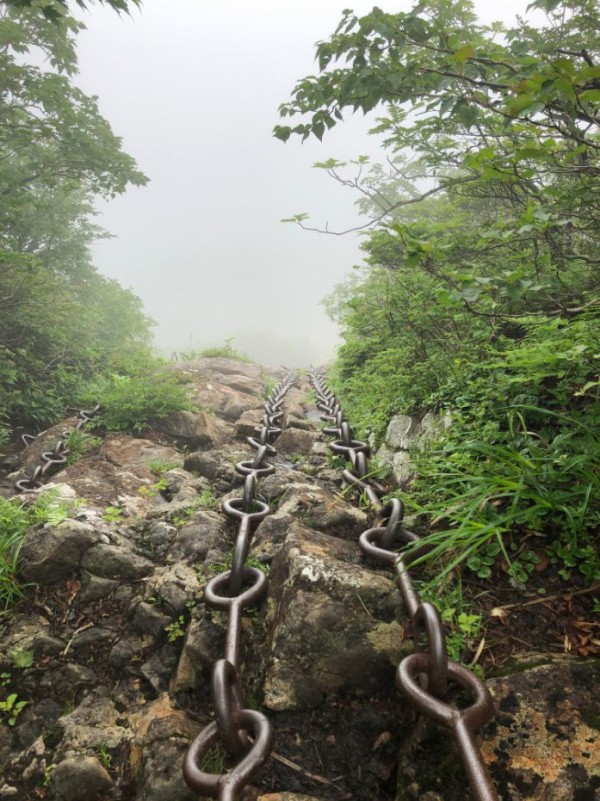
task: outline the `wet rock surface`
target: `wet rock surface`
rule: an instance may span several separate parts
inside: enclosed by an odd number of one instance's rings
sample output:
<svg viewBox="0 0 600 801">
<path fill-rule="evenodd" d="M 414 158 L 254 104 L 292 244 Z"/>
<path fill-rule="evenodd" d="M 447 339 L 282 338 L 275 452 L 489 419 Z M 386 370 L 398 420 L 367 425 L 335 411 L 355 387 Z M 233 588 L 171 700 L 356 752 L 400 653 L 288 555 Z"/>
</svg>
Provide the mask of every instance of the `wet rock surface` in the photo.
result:
<svg viewBox="0 0 600 801">
<path fill-rule="evenodd" d="M 22 703 L 10 726 L 8 712 L 0 713 L 0 799 L 75 801 L 191 801 L 196 797 L 183 782 L 180 765 L 190 743 L 213 716 L 209 679 L 214 661 L 223 656 L 226 616 L 203 604 L 205 583 L 230 564 L 235 528 L 219 510 L 222 497 L 239 497 L 242 481 L 234 466 L 254 454 L 245 441 L 262 422 L 266 372 L 260 366 L 219 358 L 180 364 L 200 411 L 175 415 L 141 438 L 109 433 L 98 450 L 55 476 L 50 483 L 64 501 L 79 500 L 66 520 L 37 526 L 27 534 L 21 550 L 21 576 L 29 585 L 14 614 L 0 619 L 0 702 L 13 695 Z M 260 480 L 259 491 L 273 511 L 255 529 L 250 555 L 270 567 L 270 592 L 260 607 L 243 610 L 242 677 L 247 706 L 265 711 L 275 731 L 275 752 L 244 795 L 244 801 L 377 801 L 469 799 L 464 773 L 446 732 L 418 726 L 393 685 L 399 658 L 414 647 L 399 596 L 389 572 L 366 565 L 357 546 L 358 537 L 373 521 L 342 489 L 305 385 L 290 392 L 273 475 Z M 511 675 L 491 681 L 499 713 L 483 734 L 483 752 L 503 800 L 596 801 L 600 789 L 598 663 L 564 659 L 550 665 L 517 665 Z M 415 427 L 423 437 L 437 421 L 414 421 L 397 419 L 387 432 L 388 452 L 407 453 Z M 67 420 L 45 434 L 11 462 L 12 478 L 31 466 L 69 424 Z M 204 769 L 215 773 L 232 766 L 225 757 L 213 754 Z"/>
</svg>

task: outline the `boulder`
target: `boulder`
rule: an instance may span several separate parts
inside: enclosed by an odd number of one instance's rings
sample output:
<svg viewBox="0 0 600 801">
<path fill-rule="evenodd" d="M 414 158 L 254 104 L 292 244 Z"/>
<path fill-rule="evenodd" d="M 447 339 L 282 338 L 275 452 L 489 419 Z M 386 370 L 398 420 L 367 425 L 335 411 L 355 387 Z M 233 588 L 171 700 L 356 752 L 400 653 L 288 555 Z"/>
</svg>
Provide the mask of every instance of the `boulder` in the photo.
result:
<svg viewBox="0 0 600 801">
<path fill-rule="evenodd" d="M 54 527 L 49 524 L 31 529 L 26 533 L 20 552 L 20 572 L 25 580 L 43 584 L 51 584 L 70 575 L 78 570 L 87 551 L 102 542 L 103 536 L 89 524 L 73 520 L 65 520 Z"/>
<path fill-rule="evenodd" d="M 166 418 L 155 423 L 156 430 L 174 439 L 181 445 L 185 445 L 188 449 L 193 450 L 202 448 L 211 449 L 219 446 L 227 439 L 229 430 L 228 426 L 216 417 L 205 412 L 194 413 L 186 411 L 172 413 Z"/>
<path fill-rule="evenodd" d="M 57 765 L 52 775 L 53 785 L 57 800 L 64 801 L 79 801 L 83 798 L 93 800 L 101 797 L 112 788 L 113 782 L 109 774 L 96 757 L 92 756 L 68 757 Z"/>
<path fill-rule="evenodd" d="M 357 545 L 309 529 L 295 522 L 290 528 L 286 541 L 272 563 L 267 621 L 268 636 L 271 646 L 263 689 L 265 706 L 275 710 L 304 708 L 318 706 L 326 695 L 355 687 L 376 688 L 383 682 L 393 685 L 394 670 L 402 653 L 403 629 L 395 619 L 400 609 L 400 598 L 392 580 L 383 574 L 370 571 L 362 564 Z"/>
<path fill-rule="evenodd" d="M 200 729 L 183 711 L 176 710 L 171 707 L 168 695 L 165 694 L 148 706 L 137 721 L 136 732 L 130 754 L 131 767 L 138 784 L 138 801 L 198 801 L 198 796 L 189 789 L 184 782 L 181 767 L 184 756 L 193 738 L 199 733 Z"/>
</svg>

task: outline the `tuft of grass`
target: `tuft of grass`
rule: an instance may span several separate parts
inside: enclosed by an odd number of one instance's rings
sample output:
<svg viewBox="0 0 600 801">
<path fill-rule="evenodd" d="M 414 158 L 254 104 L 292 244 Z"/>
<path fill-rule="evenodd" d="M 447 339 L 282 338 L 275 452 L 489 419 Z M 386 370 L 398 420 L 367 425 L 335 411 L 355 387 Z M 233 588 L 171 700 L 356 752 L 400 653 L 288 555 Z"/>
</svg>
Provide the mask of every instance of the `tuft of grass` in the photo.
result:
<svg viewBox="0 0 600 801">
<path fill-rule="evenodd" d="M 251 360 L 247 354 L 239 351 L 232 345 L 234 338 L 226 338 L 222 345 L 213 345 L 202 349 L 198 352 L 200 357 L 222 357 L 250 363 Z"/>
</svg>

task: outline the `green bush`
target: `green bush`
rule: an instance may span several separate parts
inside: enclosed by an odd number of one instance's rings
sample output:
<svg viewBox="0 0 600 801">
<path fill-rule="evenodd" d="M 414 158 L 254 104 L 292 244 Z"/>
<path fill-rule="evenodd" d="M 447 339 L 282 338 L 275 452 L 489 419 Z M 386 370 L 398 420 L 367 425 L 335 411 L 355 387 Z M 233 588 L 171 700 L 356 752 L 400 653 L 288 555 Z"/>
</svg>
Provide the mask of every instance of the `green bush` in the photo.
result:
<svg viewBox="0 0 600 801">
<path fill-rule="evenodd" d="M 114 375 L 100 380 L 89 386 L 79 399 L 84 403 L 100 402 L 101 406 L 100 413 L 95 419 L 95 425 L 102 425 L 110 430 L 138 432 L 174 412 L 190 409 L 190 402 L 185 387 L 180 384 L 175 374 L 163 371 L 149 374 L 128 376 Z"/>
</svg>

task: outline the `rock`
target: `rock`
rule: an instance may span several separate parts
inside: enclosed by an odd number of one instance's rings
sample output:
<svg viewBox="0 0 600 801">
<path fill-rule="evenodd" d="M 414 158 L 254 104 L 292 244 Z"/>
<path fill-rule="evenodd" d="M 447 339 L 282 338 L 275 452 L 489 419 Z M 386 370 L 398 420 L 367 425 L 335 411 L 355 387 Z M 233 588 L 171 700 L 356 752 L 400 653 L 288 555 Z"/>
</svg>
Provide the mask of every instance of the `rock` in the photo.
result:
<svg viewBox="0 0 600 801">
<path fill-rule="evenodd" d="M 421 451 L 432 441 L 438 438 L 442 432 L 449 428 L 452 422 L 450 413 L 441 416 L 431 413 L 427 413 L 420 422 L 407 415 L 397 415 L 391 419 L 385 434 L 384 441 L 376 454 L 376 459 L 380 465 L 390 468 L 399 487 L 407 487 L 414 479 L 415 475 L 411 452 L 416 450 Z"/>
<path fill-rule="evenodd" d="M 393 417 L 388 425 L 384 439 L 385 443 L 391 451 L 404 450 L 409 450 L 415 438 L 415 434 L 417 430 L 417 424 L 413 418 L 407 415 L 397 415 Z"/>
<path fill-rule="evenodd" d="M 99 454 L 112 464 L 123 467 L 143 466 L 147 469 L 153 463 L 169 464 L 173 466 L 183 466 L 183 455 L 175 449 L 164 445 L 157 444 L 149 440 L 114 433 L 107 436 L 99 450 Z"/>
<path fill-rule="evenodd" d="M 185 469 L 196 473 L 201 476 L 212 480 L 216 478 L 219 465 L 219 461 L 216 455 L 209 452 L 199 451 L 195 451 L 186 455 L 184 463 Z"/>
<path fill-rule="evenodd" d="M 184 561 L 193 566 L 202 563 L 210 552 L 223 553 L 223 544 L 228 541 L 225 532 L 225 519 L 217 512 L 199 512 L 195 517 L 194 522 L 184 526 L 177 534 L 169 552 L 169 561 Z"/>
<path fill-rule="evenodd" d="M 70 575 L 78 569 L 86 552 L 100 540 L 100 535 L 88 524 L 73 520 L 65 520 L 53 528 L 48 523 L 41 527 L 36 527 L 27 532 L 20 551 L 20 572 L 25 580 L 43 584 L 51 584 Z"/>
<path fill-rule="evenodd" d="M 96 576 L 86 571 L 82 571 L 81 578 L 82 589 L 79 595 L 80 600 L 84 602 L 89 602 L 107 597 L 113 593 L 120 585 L 119 581 Z"/>
<path fill-rule="evenodd" d="M 62 705 L 50 698 L 43 698 L 34 706 L 28 705 L 19 716 L 18 726 L 15 727 L 15 737 L 21 747 L 26 748 L 32 744 L 44 731 L 50 731 L 54 726 L 57 720 L 61 717 L 63 709 Z"/>
<path fill-rule="evenodd" d="M 138 784 L 140 801 L 198 801 L 198 797 L 185 785 L 181 768 L 183 758 L 193 738 L 198 734 L 200 727 L 192 722 L 185 713 L 171 707 L 166 693 L 150 705 L 138 722 L 136 735 L 132 745 L 130 759 L 133 772 Z"/>
<path fill-rule="evenodd" d="M 135 658 L 143 651 L 143 643 L 141 638 L 133 636 L 134 637 L 127 637 L 117 642 L 112 648 L 108 657 L 108 661 L 111 666 L 117 668 L 122 667 Z"/>
<path fill-rule="evenodd" d="M 171 684 L 171 692 L 196 688 L 201 673 L 209 674 L 215 661 L 221 658 L 224 646 L 224 626 L 215 622 L 213 617 L 208 611 L 202 610 L 199 616 L 191 620 L 186 633 L 176 673 Z"/>
<path fill-rule="evenodd" d="M 45 670 L 40 683 L 40 689 L 47 693 L 51 693 L 63 702 L 67 701 L 72 702 L 80 691 L 85 691 L 95 685 L 97 680 L 93 671 L 85 666 L 73 663 L 68 663 L 63 665 L 49 665 Z"/>
<path fill-rule="evenodd" d="M 128 549 L 115 545 L 99 544 L 89 549 L 82 558 L 81 563 L 90 573 L 107 578 L 139 579 L 151 573 L 155 565 L 149 560 Z"/>
<path fill-rule="evenodd" d="M 63 736 L 57 748 L 56 759 L 79 755 L 87 751 L 97 753 L 102 748 L 113 750 L 130 740 L 132 736 L 131 730 L 116 723 L 122 718 L 108 695 L 106 688 L 99 687 L 87 696 L 72 713 L 62 716 L 58 721 L 58 726 L 63 730 Z"/>
<path fill-rule="evenodd" d="M 156 653 L 141 666 L 140 672 L 158 694 L 167 691 L 170 679 L 177 666 L 178 660 L 178 649 L 171 644 L 169 644 Z"/>
<path fill-rule="evenodd" d="M 202 589 L 198 577 L 197 570 L 184 563 L 178 563 L 157 570 L 146 584 L 146 595 L 155 598 L 168 613 L 174 617 L 183 613 L 200 597 Z"/>
<path fill-rule="evenodd" d="M 109 774 L 96 757 L 90 756 L 79 756 L 68 758 L 59 763 L 56 767 L 53 774 L 53 784 L 57 799 L 64 801 L 79 801 L 83 798 L 92 800 L 98 798 L 112 788 L 113 782 Z"/>
<path fill-rule="evenodd" d="M 306 483 L 295 483 L 288 487 L 284 492 L 280 500 L 277 511 L 272 517 L 293 516 L 312 529 L 331 532 L 344 538 L 357 539 L 362 532 L 368 528 L 368 517 L 363 511 L 318 485 Z"/>
<path fill-rule="evenodd" d="M 163 420 L 154 423 L 156 430 L 174 438 L 180 445 L 185 445 L 192 450 L 203 448 L 211 449 L 219 446 L 227 439 L 229 429 L 227 425 L 215 417 L 204 412 L 194 413 L 186 411 L 174 412 Z"/>
<path fill-rule="evenodd" d="M 319 436 L 316 432 L 306 431 L 295 428 L 284 430 L 277 440 L 275 445 L 278 451 L 283 454 L 290 455 L 298 454 L 307 456 L 311 451 L 313 445 L 317 440 Z"/>
<path fill-rule="evenodd" d="M 58 655 L 66 646 L 66 642 L 52 634 L 50 624 L 44 617 L 32 615 L 20 615 L 16 614 L 11 617 L 9 630 L 2 633 L 2 648 L 0 652 L 0 664 L 3 668 L 11 669 L 13 666 L 10 654 L 16 651 L 29 651 L 33 652 L 35 659 Z"/>
<path fill-rule="evenodd" d="M 164 632 L 166 628 L 172 621 L 172 617 L 164 613 L 157 605 L 144 602 L 136 602 L 132 610 L 132 628 L 137 631 L 146 634 L 150 634 L 158 638 Z"/>
<path fill-rule="evenodd" d="M 487 681 L 496 702 L 496 717 L 485 729 L 482 750 L 501 796 L 516 801 L 580 801 L 594 798 L 600 787 L 600 660 L 583 661 L 571 657 L 551 658 L 545 657 L 546 664 L 519 672 L 505 678 Z"/>
<path fill-rule="evenodd" d="M 245 439 L 249 436 L 255 436 L 255 428 L 262 426 L 262 418 L 264 414 L 264 410 L 260 409 L 252 409 L 243 413 L 234 425 L 235 431 L 235 435 L 237 439 Z"/>
<path fill-rule="evenodd" d="M 240 374 L 232 374 L 228 375 L 222 375 L 219 380 L 221 384 L 226 386 L 238 392 L 248 394 L 252 396 L 255 405 L 261 406 L 263 402 L 259 396 L 263 389 L 263 382 L 261 380 Z"/>
<path fill-rule="evenodd" d="M 390 578 L 366 569 L 361 563 L 357 545 L 312 531 L 297 523 L 290 528 L 285 544 L 272 563 L 267 621 L 268 639 L 272 643 L 264 686 L 264 704 L 274 710 L 317 706 L 325 695 L 353 687 L 375 688 L 383 682 L 393 684 L 394 669 L 402 653 L 402 628 L 395 620 L 401 608 L 399 594 Z"/>
<path fill-rule="evenodd" d="M 314 796 L 310 796 L 302 794 L 283 792 L 281 793 L 270 793 L 258 796 L 257 801 L 320 801 L 320 799 Z"/>
</svg>

